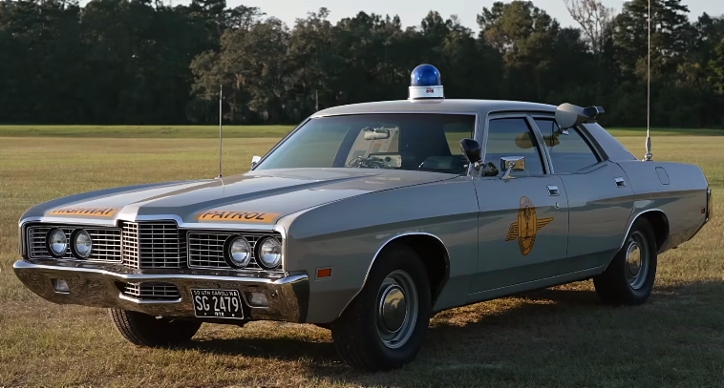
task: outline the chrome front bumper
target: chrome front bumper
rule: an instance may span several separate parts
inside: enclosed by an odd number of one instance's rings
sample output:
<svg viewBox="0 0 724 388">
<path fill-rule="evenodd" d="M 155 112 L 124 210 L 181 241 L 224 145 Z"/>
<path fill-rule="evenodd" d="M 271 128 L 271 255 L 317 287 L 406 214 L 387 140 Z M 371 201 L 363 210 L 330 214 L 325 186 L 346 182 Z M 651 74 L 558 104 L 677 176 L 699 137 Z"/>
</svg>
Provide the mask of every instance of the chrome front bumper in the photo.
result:
<svg viewBox="0 0 724 388">
<path fill-rule="evenodd" d="M 158 316 L 175 317 L 195 317 L 191 293 L 191 288 L 238 290 L 242 296 L 246 318 L 250 320 L 275 320 L 293 322 L 304 322 L 306 318 L 309 293 L 308 275 L 304 274 L 295 274 L 279 278 L 251 277 L 227 271 L 209 271 L 177 270 L 173 273 L 159 271 L 140 271 L 114 264 L 43 259 L 45 260 L 20 260 L 15 262 L 13 266 L 16 275 L 25 286 L 46 300 L 60 304 L 74 304 L 95 307 L 114 307 Z M 178 298 L 169 300 L 140 299 L 125 295 L 119 287 L 119 283 L 141 283 L 144 282 L 160 282 L 174 284 L 178 290 Z M 247 292 L 261 292 L 265 294 L 269 305 L 263 307 L 252 307 L 245 296 Z M 68 292 L 58 292 L 52 284 L 59 279 L 65 280 L 68 285 Z"/>
</svg>

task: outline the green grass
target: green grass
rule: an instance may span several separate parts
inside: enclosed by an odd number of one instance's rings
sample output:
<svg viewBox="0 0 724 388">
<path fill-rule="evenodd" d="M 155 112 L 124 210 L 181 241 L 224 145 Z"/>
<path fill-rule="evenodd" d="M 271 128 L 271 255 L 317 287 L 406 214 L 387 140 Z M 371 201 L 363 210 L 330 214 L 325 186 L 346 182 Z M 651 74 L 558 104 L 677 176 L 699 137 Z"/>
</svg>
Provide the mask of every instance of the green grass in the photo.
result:
<svg viewBox="0 0 724 388">
<path fill-rule="evenodd" d="M 0 137 L 52 137 L 75 138 L 212 138 L 219 138 L 219 126 L 112 126 L 76 125 L 0 125 Z M 280 138 L 294 129 L 294 125 L 261 125 L 259 126 L 223 126 L 224 138 Z M 724 136 L 724 129 L 692 129 L 670 128 L 652 128 L 651 132 L 653 137 L 664 136 Z M 621 137 L 636 136 L 645 137 L 645 128 L 607 128 L 613 135 Z"/>
<path fill-rule="evenodd" d="M 329 332 L 316 326 L 254 321 L 243 328 L 206 324 L 188 347 L 177 349 L 135 348 L 120 337 L 104 310 L 48 303 L 23 287 L 12 272 L 12 264 L 17 258 L 17 221 L 24 210 L 42 201 L 82 191 L 146 182 L 213 177 L 218 174 L 217 140 L 200 136 L 194 139 L 166 138 L 120 139 L 39 137 L 0 137 L 0 386 L 91 387 L 361 387 L 719 387 L 724 385 L 724 216 L 724 137 L 684 136 L 655 138 L 654 159 L 699 164 L 714 188 L 715 218 L 691 241 L 661 256 L 655 290 L 646 305 L 628 308 L 613 308 L 601 305 L 588 281 L 450 310 L 434 316 L 428 337 L 416 361 L 397 372 L 370 374 L 352 371 L 337 358 Z M 247 171 L 252 154 L 264 154 L 278 138 L 229 139 L 224 146 L 225 175 Z M 625 135 L 621 141 L 637 155 L 643 154 L 643 140 Z"/>
<path fill-rule="evenodd" d="M 683 128 L 651 128 L 650 132 L 652 137 L 669 136 L 724 136 L 724 129 L 705 129 Z M 631 136 L 642 137 L 642 138 L 646 136 L 646 128 L 619 128 L 615 127 L 606 129 L 613 135 L 617 137 L 627 137 Z"/>
</svg>

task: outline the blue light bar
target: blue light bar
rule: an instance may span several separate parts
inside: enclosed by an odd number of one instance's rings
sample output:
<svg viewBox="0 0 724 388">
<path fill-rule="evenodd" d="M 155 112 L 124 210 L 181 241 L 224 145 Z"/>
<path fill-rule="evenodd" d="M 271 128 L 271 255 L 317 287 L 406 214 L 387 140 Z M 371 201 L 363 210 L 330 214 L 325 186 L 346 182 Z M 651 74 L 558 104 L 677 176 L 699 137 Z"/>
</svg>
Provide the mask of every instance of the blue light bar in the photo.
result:
<svg viewBox="0 0 724 388">
<path fill-rule="evenodd" d="M 440 73 L 435 66 L 428 64 L 421 64 L 414 68 L 411 74 L 411 81 L 409 89 L 409 100 L 428 99 L 440 99 L 444 98 L 443 87 Z"/>
</svg>

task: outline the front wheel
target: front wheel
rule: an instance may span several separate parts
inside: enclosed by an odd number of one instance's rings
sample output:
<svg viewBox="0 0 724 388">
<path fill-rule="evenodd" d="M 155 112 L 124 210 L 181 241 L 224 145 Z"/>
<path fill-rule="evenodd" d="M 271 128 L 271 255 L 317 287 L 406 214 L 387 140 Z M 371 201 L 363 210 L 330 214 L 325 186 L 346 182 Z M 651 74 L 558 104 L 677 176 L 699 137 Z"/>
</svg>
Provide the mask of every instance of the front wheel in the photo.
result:
<svg viewBox="0 0 724 388">
<path fill-rule="evenodd" d="M 197 321 L 176 320 L 163 318 L 159 319 L 149 315 L 133 311 L 110 308 L 109 313 L 116 328 L 124 338 L 135 345 L 151 347 L 168 346 L 173 346 L 190 340 L 199 329 L 202 323 Z"/>
<path fill-rule="evenodd" d="M 338 319 L 332 323 L 331 327 L 334 344 L 341 358 L 354 368 L 370 371 L 380 371 L 398 368 L 414 359 L 419 351 L 427 333 L 431 311 L 431 293 L 426 270 L 419 257 L 412 249 L 403 245 L 389 245 L 378 258 L 371 270 L 366 285 Z"/>
<path fill-rule="evenodd" d="M 594 285 L 599 298 L 605 303 L 617 305 L 639 305 L 647 300 L 653 288 L 657 267 L 657 247 L 653 229 L 649 221 L 643 218 L 638 218 L 632 226 L 623 246 L 616 255 L 603 274 L 593 277 Z"/>
</svg>

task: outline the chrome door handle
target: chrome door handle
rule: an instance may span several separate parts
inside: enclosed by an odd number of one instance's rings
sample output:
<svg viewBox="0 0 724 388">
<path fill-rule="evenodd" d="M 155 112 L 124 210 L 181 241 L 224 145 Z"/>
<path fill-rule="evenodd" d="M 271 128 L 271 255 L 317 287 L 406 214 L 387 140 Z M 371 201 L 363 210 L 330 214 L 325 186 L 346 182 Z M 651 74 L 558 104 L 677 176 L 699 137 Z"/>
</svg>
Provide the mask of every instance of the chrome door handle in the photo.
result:
<svg viewBox="0 0 724 388">
<path fill-rule="evenodd" d="M 614 180 L 616 184 L 617 187 L 625 187 L 626 185 L 624 180 L 623 177 L 615 177 Z"/>
<path fill-rule="evenodd" d="M 547 188 L 550 196 L 555 196 L 559 195 L 559 190 L 557 186 L 552 185 L 548 185 Z"/>
</svg>

